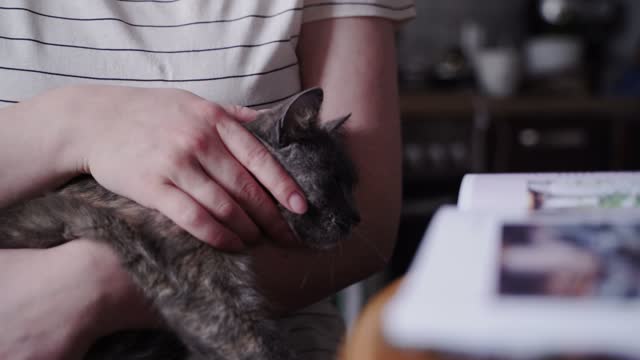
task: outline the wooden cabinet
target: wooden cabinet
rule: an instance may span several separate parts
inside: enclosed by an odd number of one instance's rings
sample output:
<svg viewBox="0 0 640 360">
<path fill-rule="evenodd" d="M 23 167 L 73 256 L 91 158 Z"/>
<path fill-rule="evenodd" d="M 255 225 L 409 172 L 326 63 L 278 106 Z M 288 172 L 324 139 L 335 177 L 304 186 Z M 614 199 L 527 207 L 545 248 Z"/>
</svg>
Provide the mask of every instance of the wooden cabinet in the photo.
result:
<svg viewBox="0 0 640 360">
<path fill-rule="evenodd" d="M 401 105 L 405 138 L 405 158 L 407 181 L 418 181 L 472 171 L 481 172 L 570 171 L 611 170 L 640 168 L 640 146 L 635 139 L 640 130 L 640 99 L 554 98 L 533 98 L 491 99 L 466 95 L 454 95 L 404 94 L 401 99 Z M 425 166 L 419 167 L 421 161 Z"/>
</svg>

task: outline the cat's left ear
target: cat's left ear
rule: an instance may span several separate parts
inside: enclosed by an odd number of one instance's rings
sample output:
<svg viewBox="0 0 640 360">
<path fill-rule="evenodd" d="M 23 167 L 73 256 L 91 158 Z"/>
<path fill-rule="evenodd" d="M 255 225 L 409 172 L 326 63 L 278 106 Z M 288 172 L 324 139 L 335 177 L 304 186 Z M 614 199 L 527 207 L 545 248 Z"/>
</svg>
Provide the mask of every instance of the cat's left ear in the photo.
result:
<svg viewBox="0 0 640 360">
<path fill-rule="evenodd" d="M 282 109 L 283 113 L 278 124 L 277 131 L 277 138 L 279 146 L 284 146 L 298 139 L 303 135 L 305 130 L 314 126 L 318 116 L 323 99 L 323 89 L 315 87 L 304 91 L 296 95 L 286 103 Z"/>
<path fill-rule="evenodd" d="M 351 112 L 350 114 L 328 122 L 323 125 L 323 129 L 328 132 L 331 133 L 340 129 L 347 120 L 351 117 Z"/>
</svg>

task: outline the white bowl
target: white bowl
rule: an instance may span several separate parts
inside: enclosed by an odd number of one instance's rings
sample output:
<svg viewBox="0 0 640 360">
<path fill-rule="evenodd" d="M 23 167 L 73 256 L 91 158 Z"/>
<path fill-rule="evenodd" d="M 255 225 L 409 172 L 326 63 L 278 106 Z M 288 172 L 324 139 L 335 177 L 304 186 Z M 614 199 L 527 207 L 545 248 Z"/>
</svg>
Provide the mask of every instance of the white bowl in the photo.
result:
<svg viewBox="0 0 640 360">
<path fill-rule="evenodd" d="M 546 76 L 569 71 L 574 70 L 580 67 L 583 53 L 583 46 L 580 40 L 574 37 L 555 35 L 553 36 L 543 36 L 530 39 L 526 44 L 524 49 L 525 69 L 528 76 Z"/>
</svg>

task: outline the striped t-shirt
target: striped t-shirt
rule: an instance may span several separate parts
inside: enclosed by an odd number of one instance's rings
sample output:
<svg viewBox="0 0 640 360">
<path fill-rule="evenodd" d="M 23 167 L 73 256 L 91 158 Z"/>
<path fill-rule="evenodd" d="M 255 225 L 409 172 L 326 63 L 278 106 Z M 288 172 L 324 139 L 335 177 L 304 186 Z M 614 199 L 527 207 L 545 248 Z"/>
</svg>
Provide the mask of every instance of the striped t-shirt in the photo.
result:
<svg viewBox="0 0 640 360">
<path fill-rule="evenodd" d="M 299 72 L 296 45 L 302 23 L 326 18 L 356 16 L 376 16 L 401 21 L 414 16 L 413 0 L 332 1 L 320 0 L 113 0 L 93 1 L 64 0 L 46 1 L 21 0 L 0 0 L 0 106 L 24 100 L 50 89 L 74 83 L 92 83 L 150 87 L 172 87 L 186 89 L 215 102 L 250 106 L 271 105 L 300 90 Z"/>
<path fill-rule="evenodd" d="M 414 0 L 363 0 L 359 1 L 295 0 L 38 0 L 0 0 L 0 107 L 23 101 L 52 88 L 79 83 L 113 84 L 130 86 L 183 88 L 214 102 L 252 106 L 270 106 L 301 90 L 296 46 L 302 23 L 329 18 L 357 16 L 375 16 L 401 22 L 415 16 Z M 292 345 L 304 359 L 327 359 L 332 357 L 342 332 L 342 323 L 334 307 L 325 301 L 293 314 L 281 322 L 282 333 L 288 333 Z"/>
</svg>

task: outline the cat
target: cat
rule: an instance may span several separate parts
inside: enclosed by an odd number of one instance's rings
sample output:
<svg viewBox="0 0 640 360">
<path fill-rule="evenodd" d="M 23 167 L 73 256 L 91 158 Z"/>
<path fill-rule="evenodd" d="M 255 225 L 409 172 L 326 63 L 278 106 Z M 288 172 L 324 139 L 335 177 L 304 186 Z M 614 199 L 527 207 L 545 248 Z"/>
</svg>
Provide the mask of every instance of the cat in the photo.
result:
<svg viewBox="0 0 640 360">
<path fill-rule="evenodd" d="M 167 331 L 134 331 L 114 334 L 98 341 L 86 355 L 86 359 L 295 359 L 272 319 L 272 306 L 256 286 L 249 256 L 222 252 L 196 239 L 161 214 L 105 189 L 89 176 L 75 179 L 54 192 L 0 209 L 0 248 L 48 248 L 79 238 L 89 238 L 106 242 L 115 249 L 135 283 L 151 302 L 166 324 Z M 302 215 L 295 214 L 279 206 L 281 212 L 295 234 L 306 246 L 321 251 L 335 247 L 341 239 L 348 237 L 360 220 L 354 200 L 354 190 L 357 180 L 356 167 L 348 155 L 340 129 L 349 116 L 321 124 L 318 115 L 323 98 L 322 88 L 312 88 L 298 94 L 279 106 L 260 112 L 256 120 L 245 124 L 246 128 L 259 139 L 302 188 L 308 201 L 308 211 Z"/>
</svg>

